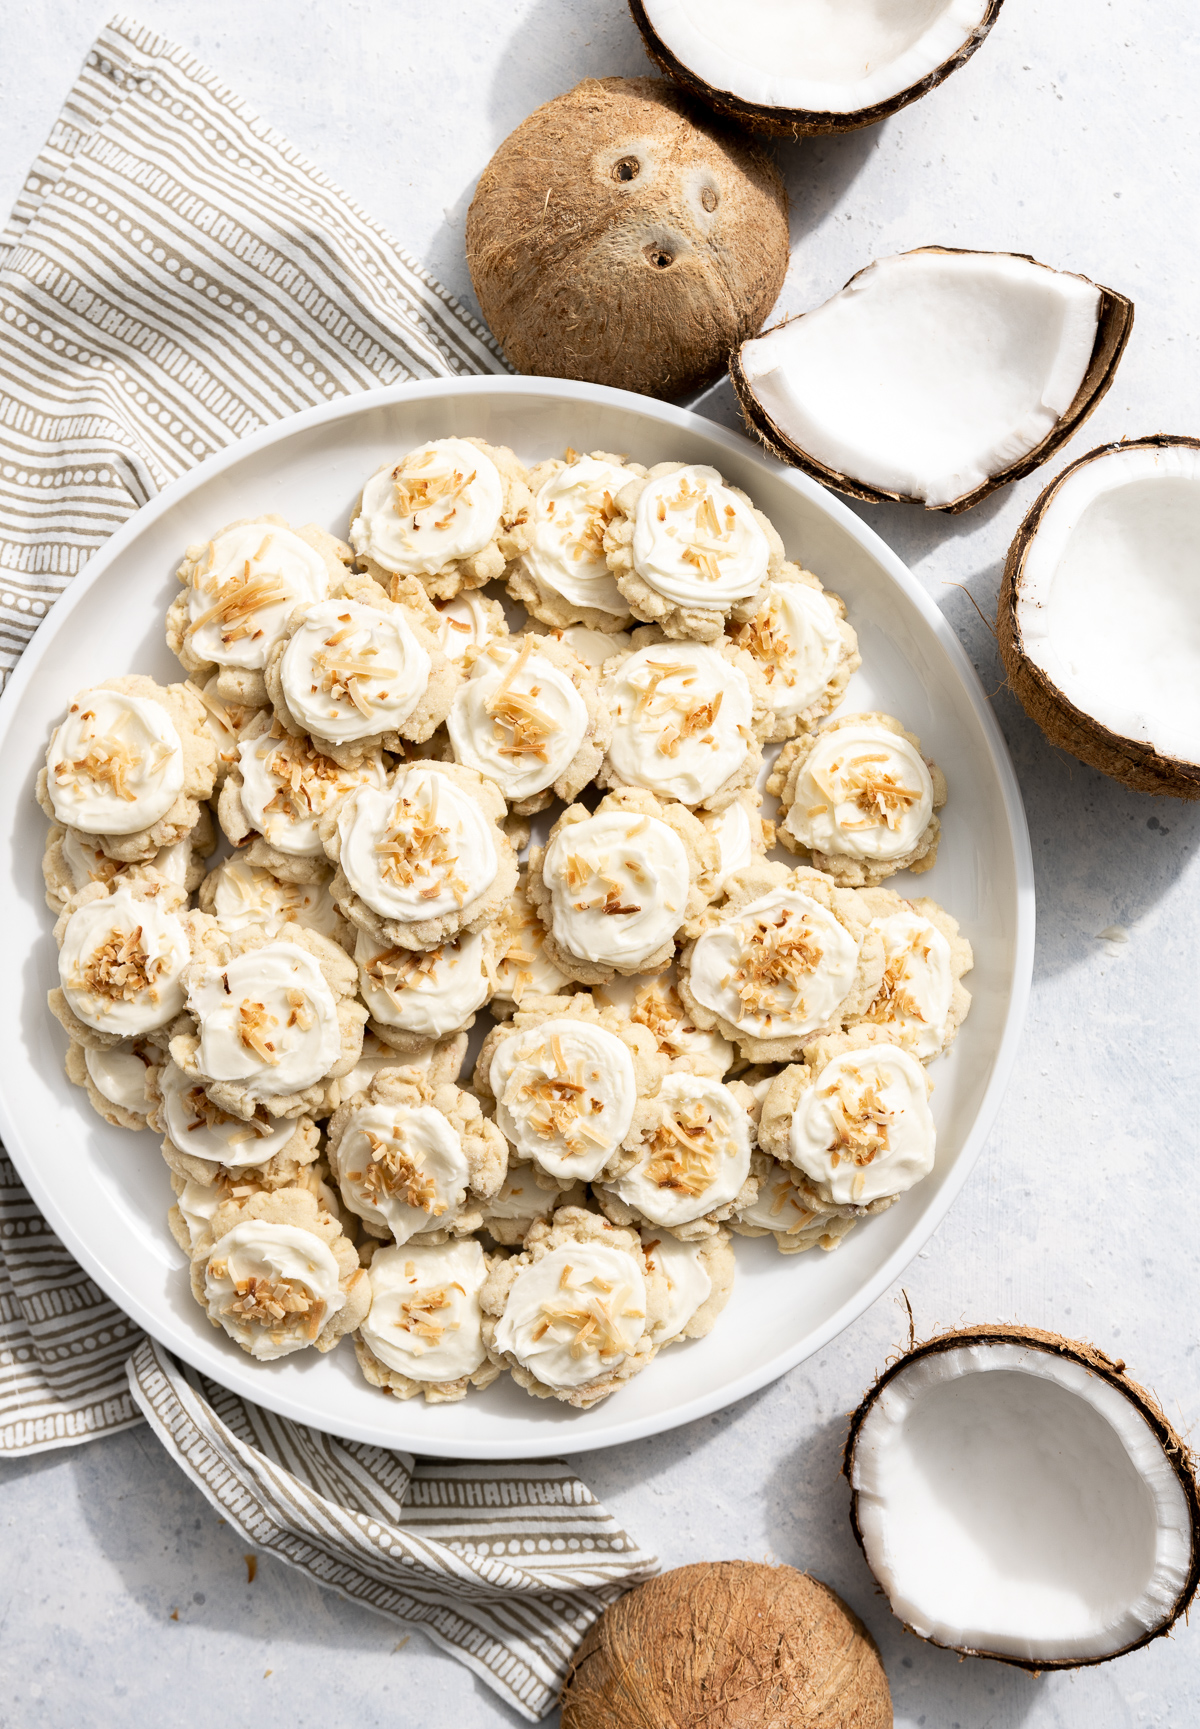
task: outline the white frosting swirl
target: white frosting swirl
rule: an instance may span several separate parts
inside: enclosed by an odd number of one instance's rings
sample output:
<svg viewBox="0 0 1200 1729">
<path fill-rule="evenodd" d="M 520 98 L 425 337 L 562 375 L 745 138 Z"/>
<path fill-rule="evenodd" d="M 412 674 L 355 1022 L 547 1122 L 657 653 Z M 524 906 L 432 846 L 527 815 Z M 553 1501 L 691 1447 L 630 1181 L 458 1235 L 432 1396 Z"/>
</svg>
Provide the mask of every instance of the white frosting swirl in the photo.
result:
<svg viewBox="0 0 1200 1729">
<path fill-rule="evenodd" d="M 461 1208 L 469 1183 L 469 1168 L 460 1137 L 443 1114 L 431 1105 L 365 1104 L 353 1111 L 336 1149 L 337 1176 L 345 1205 L 368 1222 L 386 1227 L 400 1244 L 422 1231 L 441 1229 L 451 1223 Z"/>
<path fill-rule="evenodd" d="M 381 1069 L 403 1067 L 429 1068 L 435 1046 L 431 1043 L 417 1052 L 398 1053 L 367 1030 L 364 1034 L 362 1050 L 354 1068 L 336 1081 L 341 1102 L 348 1102 L 358 1094 L 364 1092 Z"/>
<path fill-rule="evenodd" d="M 275 1119 L 257 1115 L 249 1120 L 224 1113 L 208 1099 L 201 1084 L 187 1075 L 171 1060 L 158 1072 L 157 1083 L 162 1102 L 167 1135 L 180 1152 L 234 1169 L 262 1166 L 283 1150 L 298 1127 L 293 1119 Z"/>
<path fill-rule="evenodd" d="M 443 653 L 458 666 L 464 665 L 469 649 L 481 649 L 494 637 L 504 634 L 495 628 L 494 621 L 484 600 L 476 591 L 467 591 L 446 602 L 438 602 L 437 609 L 440 616 L 439 645 Z"/>
<path fill-rule="evenodd" d="M 64 831 L 61 845 L 63 857 L 70 873 L 73 888 L 76 893 L 94 881 L 112 882 L 131 869 L 137 869 L 140 873 L 151 870 L 179 889 L 185 890 L 193 852 L 190 836 L 158 850 L 150 860 L 135 866 L 111 859 L 98 848 L 92 847 L 80 831 L 69 828 Z"/>
<path fill-rule="evenodd" d="M 689 886 L 688 856 L 679 835 L 661 820 L 627 811 L 610 810 L 563 827 L 551 842 L 543 859 L 543 879 L 552 896 L 552 934 L 570 953 L 596 963 L 634 969 L 674 936 L 685 915 Z"/>
<path fill-rule="evenodd" d="M 756 845 L 751 823 L 757 825 L 761 835 L 761 825 L 739 797 L 718 813 L 697 813 L 705 826 L 717 839 L 719 850 L 719 864 L 715 887 L 718 891 L 733 873 L 750 865 L 761 850 Z"/>
<path fill-rule="evenodd" d="M 205 729 L 215 744 L 219 764 L 226 768 L 239 761 L 238 746 L 242 733 L 260 711 L 258 707 L 228 702 L 218 696 L 216 689 L 220 674 L 214 672 L 204 686 L 190 684 L 205 707 Z"/>
<path fill-rule="evenodd" d="M 760 663 L 773 712 L 787 718 L 805 711 L 823 695 L 841 657 L 841 639 L 836 614 L 822 591 L 805 583 L 777 582 L 768 584 L 764 603 L 751 621 L 734 633 L 736 638 Z"/>
<path fill-rule="evenodd" d="M 274 938 L 286 923 L 300 924 L 336 941 L 343 926 L 327 882 L 301 884 L 286 882 L 263 867 L 252 865 L 237 855 L 229 857 L 210 874 L 207 880 L 215 885 L 211 911 L 223 930 L 233 934 L 255 928 Z"/>
<path fill-rule="evenodd" d="M 633 1256 L 624 1250 L 595 1243 L 577 1243 L 550 1252 L 521 1271 L 515 1279 L 495 1332 L 496 1349 L 512 1355 L 544 1385 L 558 1389 L 578 1388 L 618 1369 L 628 1353 L 636 1349 L 645 1331 L 646 1292 L 643 1271 Z"/>
<path fill-rule="evenodd" d="M 388 1368 L 422 1383 L 443 1383 L 469 1376 L 487 1360 L 482 1340 L 479 1294 L 488 1272 L 481 1245 L 472 1239 L 442 1244 L 384 1248 L 376 1252 L 369 1269 L 372 1298 L 370 1311 L 360 1326 L 361 1337 L 376 1358 Z"/>
<path fill-rule="evenodd" d="M 535 1179 L 533 1164 L 510 1159 L 504 1182 L 498 1194 L 485 1204 L 485 1226 L 487 1219 L 522 1220 L 532 1222 L 535 1218 L 548 1216 L 558 1205 L 563 1189 L 541 1187 Z"/>
<path fill-rule="evenodd" d="M 354 769 L 344 769 L 314 749 L 308 739 L 288 734 L 278 726 L 238 745 L 243 783 L 241 801 L 249 823 L 272 847 L 293 857 L 319 857 L 324 853 L 318 830 L 319 819 L 330 806 L 352 788 L 386 786 L 386 771 L 378 751 Z"/>
<path fill-rule="evenodd" d="M 566 646 L 587 666 L 598 671 L 608 659 L 632 649 L 632 638 L 628 632 L 605 632 L 581 625 L 551 629 L 545 633 Z"/>
<path fill-rule="evenodd" d="M 736 1216 L 742 1223 L 781 1235 L 795 1234 L 813 1222 L 816 1213 L 796 1185 L 793 1172 L 773 1158 L 768 1174 L 762 1179 L 757 1196 L 751 1204 L 739 1209 Z"/>
<path fill-rule="evenodd" d="M 949 941 L 937 927 L 912 909 L 906 909 L 872 921 L 870 929 L 880 934 L 884 945 L 885 971 L 880 991 L 867 1010 L 868 1020 L 885 1026 L 921 1060 L 936 1056 L 942 1048 L 954 985 Z"/>
<path fill-rule="evenodd" d="M 233 959 L 226 967 L 196 967 L 188 981 L 188 1007 L 197 1020 L 200 1038 L 198 1062 L 201 1073 L 214 1081 L 244 1081 L 253 1094 L 267 1099 L 305 1090 L 326 1077 L 342 1051 L 336 1001 L 315 957 L 292 941 L 273 941 Z"/>
<path fill-rule="evenodd" d="M 193 652 L 203 661 L 230 667 L 261 669 L 284 632 L 289 614 L 297 605 L 322 600 L 330 590 L 330 574 L 322 555 L 291 529 L 260 521 L 230 529 L 210 543 L 188 591 L 188 639 Z"/>
<path fill-rule="evenodd" d="M 552 785 L 572 762 L 588 730 L 588 709 L 569 673 L 537 650 L 538 637 L 528 636 L 523 639 L 499 639 L 477 658 L 466 682 L 457 692 L 446 723 L 456 760 L 497 783 L 508 802 L 526 798 Z"/>
<path fill-rule="evenodd" d="M 358 601 L 333 599 L 310 607 L 289 642 L 280 662 L 280 677 L 290 714 L 315 738 L 339 745 L 397 729 L 411 716 L 426 692 L 433 663 L 401 610 L 384 611 Z"/>
<path fill-rule="evenodd" d="M 766 575 L 771 548 L 751 506 L 722 483 L 719 473 L 711 467 L 692 465 L 651 482 L 643 489 L 636 508 L 632 550 L 635 571 L 650 588 L 679 605 L 723 609 L 756 593 Z"/>
<path fill-rule="evenodd" d="M 337 1263 L 329 1247 L 317 1235 L 300 1227 L 260 1220 L 246 1220 L 234 1226 L 212 1247 L 205 1270 L 205 1290 L 210 1309 L 228 1334 L 258 1360 L 273 1360 L 312 1343 L 328 1320 L 344 1306 L 345 1295 L 340 1288 Z M 279 1297 L 304 1306 L 288 1312 Z M 284 1310 L 278 1318 L 271 1312 L 273 1307 Z M 244 1305 L 239 1313 L 233 1305 Z"/>
<path fill-rule="evenodd" d="M 909 852 L 924 833 L 933 811 L 933 786 L 929 770 L 916 748 L 906 738 L 874 723 L 861 721 L 822 732 L 796 778 L 794 799 L 782 826 L 806 847 L 826 853 L 885 862 Z"/>
<path fill-rule="evenodd" d="M 465 790 L 450 778 L 417 764 L 400 771 L 388 791 L 364 786 L 350 793 L 338 811 L 341 868 L 356 894 L 379 916 L 396 922 L 416 922 L 468 909 L 489 889 L 499 869 L 494 823 Z"/>
<path fill-rule="evenodd" d="M 702 1259 L 703 1244 L 699 1242 L 684 1242 L 669 1234 L 644 1229 L 641 1233 L 644 1256 L 650 1268 L 663 1274 L 668 1287 L 668 1311 L 664 1320 L 657 1324 L 654 1335 L 656 1343 L 663 1345 L 678 1337 L 711 1293 L 712 1279 Z"/>
<path fill-rule="evenodd" d="M 749 682 L 744 672 L 712 647 L 692 642 L 664 642 L 637 651 L 605 680 L 604 699 L 615 720 L 608 761 L 622 781 L 692 805 L 709 797 L 743 766 L 752 743 L 751 725 L 753 706 Z"/>
<path fill-rule="evenodd" d="M 191 959 L 189 936 L 178 916 L 159 904 L 157 898 L 136 899 L 131 887 L 119 886 L 105 899 L 88 902 L 74 911 L 68 919 L 59 956 L 59 977 L 70 1008 L 81 1021 L 98 1030 L 130 1037 L 166 1025 L 182 1010 L 184 998 L 180 975 Z"/>
<path fill-rule="evenodd" d="M 167 814 L 184 788 L 185 769 L 181 738 L 168 711 L 154 699 L 95 687 L 80 694 L 53 735 L 47 753 L 47 790 L 58 822 L 89 834 L 125 835 L 150 827 Z"/>
<path fill-rule="evenodd" d="M 546 929 L 537 913 L 530 905 L 525 890 L 524 874 L 510 901 L 508 946 L 498 959 L 495 972 L 495 996 L 509 998 L 519 1005 L 525 993 L 557 995 L 567 983 L 566 977 L 545 954 Z"/>
<path fill-rule="evenodd" d="M 752 902 L 701 935 L 692 953 L 688 982 L 697 1001 L 737 1026 L 743 1034 L 761 1039 L 802 1036 L 828 1024 L 854 984 L 860 944 L 832 913 L 801 891 L 781 888 Z"/>
<path fill-rule="evenodd" d="M 187 1227 L 193 1251 L 206 1234 L 219 1206 L 227 1197 L 218 1184 L 206 1185 L 189 1179 L 176 1199 L 176 1204 Z"/>
<path fill-rule="evenodd" d="M 87 1073 L 97 1091 L 110 1103 L 126 1111 L 145 1115 L 148 1104 L 145 1085 L 148 1071 L 148 1060 L 133 1044 L 123 1044 L 105 1049 L 84 1048 L 84 1056 Z"/>
<path fill-rule="evenodd" d="M 644 1136 L 635 1164 L 610 1185 L 622 1200 L 649 1222 L 669 1227 L 685 1225 L 733 1201 L 742 1187 L 749 1172 L 752 1141 L 750 1116 L 730 1091 L 717 1079 L 678 1071 L 665 1076 L 657 1100 L 660 1107 L 659 1125 Z"/>
<path fill-rule="evenodd" d="M 556 470 L 542 484 L 535 496 L 533 538 L 523 562 L 543 595 L 560 595 L 576 605 L 628 618 L 629 608 L 609 570 L 603 544 L 605 531 L 616 514 L 615 497 L 634 475 L 623 466 L 584 456 Z"/>
<path fill-rule="evenodd" d="M 797 1102 L 789 1133 L 789 1157 L 817 1186 L 823 1198 L 835 1204 L 866 1205 L 875 1200 L 904 1192 L 932 1171 L 935 1154 L 935 1127 L 929 1107 L 926 1073 L 915 1057 L 898 1047 L 878 1045 L 842 1053 L 826 1064 Z"/>
<path fill-rule="evenodd" d="M 397 464 L 383 466 L 365 484 L 359 513 L 351 524 L 350 539 L 356 552 L 395 574 L 421 576 L 437 574 L 449 564 L 481 552 L 496 536 L 505 502 L 501 475 L 489 456 L 465 440 L 451 437 L 430 442 L 412 451 Z"/>
<path fill-rule="evenodd" d="M 360 929 L 356 936 L 355 959 L 358 964 L 361 996 L 375 1022 L 435 1040 L 460 1029 L 490 997 L 491 987 L 484 963 L 484 934 L 467 935 L 427 953 L 380 944 Z M 397 1063 L 406 1059 L 397 1053 Z"/>
<path fill-rule="evenodd" d="M 718 1031 L 704 1031 L 693 1023 L 676 990 L 676 969 L 672 967 L 653 978 L 618 976 L 592 989 L 593 1000 L 599 1005 L 609 1005 L 622 1011 L 631 1022 L 645 1026 L 654 1036 L 660 1052 L 672 1061 L 685 1057 L 692 1067 L 723 1077 L 734 1060 L 733 1047 Z"/>
<path fill-rule="evenodd" d="M 554 1017 L 534 1028 L 512 1034 L 498 1043 L 489 1068 L 489 1084 L 496 1099 L 496 1122 L 520 1155 L 566 1183 L 593 1178 L 613 1155 L 630 1128 L 637 1095 L 633 1064 L 628 1047 L 615 1034 L 574 1017 Z"/>
</svg>

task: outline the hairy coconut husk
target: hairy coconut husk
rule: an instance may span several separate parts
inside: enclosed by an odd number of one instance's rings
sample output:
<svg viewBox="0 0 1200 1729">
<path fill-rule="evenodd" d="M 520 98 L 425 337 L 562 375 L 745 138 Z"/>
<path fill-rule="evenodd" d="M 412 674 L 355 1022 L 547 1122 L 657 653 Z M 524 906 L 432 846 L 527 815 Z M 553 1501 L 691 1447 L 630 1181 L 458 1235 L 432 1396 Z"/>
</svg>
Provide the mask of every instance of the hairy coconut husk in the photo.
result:
<svg viewBox="0 0 1200 1729">
<path fill-rule="evenodd" d="M 1052 744 L 1061 747 L 1085 763 L 1135 791 L 1190 800 L 1200 798 L 1200 765 L 1161 755 L 1151 744 L 1119 735 L 1078 708 L 1026 654 L 1017 610 L 1026 559 L 1046 511 L 1067 479 L 1081 467 L 1114 451 L 1184 445 L 1200 450 L 1200 439 L 1158 434 L 1138 440 L 1118 441 L 1097 447 L 1066 468 L 1042 492 L 1022 522 L 1009 549 L 997 608 L 997 638 L 1009 685 L 1031 719 L 1035 721 Z"/>
<path fill-rule="evenodd" d="M 882 1372 L 853 1413 L 843 1456 L 843 1473 L 851 1483 L 856 1449 L 862 1425 L 880 1393 L 897 1377 L 922 1358 L 966 1347 L 995 1344 L 1013 1344 L 1067 1358 L 1115 1388 L 1133 1404 L 1153 1432 L 1179 1481 L 1191 1515 L 1192 1538 L 1189 1576 L 1169 1618 L 1116 1651 L 1095 1656 L 1035 1660 L 992 1651 L 947 1645 L 929 1637 L 925 1641 L 967 1655 L 984 1657 L 1037 1674 L 1052 1669 L 1073 1669 L 1105 1662 L 1139 1648 L 1170 1632 L 1176 1621 L 1187 1613 L 1200 1583 L 1200 1488 L 1196 1473 L 1196 1456 L 1170 1423 L 1155 1397 L 1127 1374 L 1123 1359 L 1114 1359 L 1098 1347 L 1042 1329 L 1001 1324 L 986 1324 L 950 1331 L 913 1346 Z M 850 1518 L 855 1537 L 867 1557 L 858 1519 L 858 1492 L 852 1491 Z"/>
<path fill-rule="evenodd" d="M 970 509 L 1001 488 L 1029 474 L 1056 453 L 1084 423 L 1108 391 L 1130 335 L 1134 316 L 1133 303 L 1124 295 L 1094 283 L 1100 294 L 1097 330 L 1090 363 L 1069 408 L 1049 434 L 1020 459 L 965 495 L 945 505 L 929 507 L 922 498 L 872 486 L 824 465 L 789 442 L 786 434 L 761 406 L 744 374 L 737 351 L 729 357 L 729 374 L 747 426 L 775 457 L 805 472 L 821 484 L 865 502 L 891 502 L 910 503 L 956 515 Z M 977 249 L 933 246 L 910 249 L 915 253 L 963 253 Z M 1036 265 L 1039 261 L 1026 254 L 998 253 L 991 255 L 1018 257 Z M 846 289 L 865 272 L 858 271 L 843 285 Z M 780 325 L 760 333 L 766 337 Z"/>
<path fill-rule="evenodd" d="M 996 22 L 1003 0 L 991 0 L 982 20 L 957 50 L 924 78 L 884 101 L 862 109 L 845 112 L 812 111 L 757 104 L 705 83 L 678 59 L 652 26 L 640 0 L 628 0 L 631 15 L 641 34 L 648 55 L 664 73 L 687 89 L 693 96 L 732 121 L 773 136 L 795 139 L 811 135 L 847 133 L 882 121 L 932 91 L 970 59 Z"/>
<path fill-rule="evenodd" d="M 889 1688 L 876 1645 L 862 1623 L 828 1586 L 790 1567 L 729 1561 L 695 1564 L 660 1575 L 619 1598 L 589 1630 L 573 1661 L 561 1698 L 563 1729 L 728 1729 L 888 1729 L 893 1721 Z"/>
<path fill-rule="evenodd" d="M 724 129 L 673 85 L 653 78 L 588 80 L 538 109 L 503 142 L 484 171 L 467 217 L 467 260 L 481 309 L 509 359 L 521 372 L 578 379 L 656 395 L 678 395 L 717 377 L 734 347 L 758 330 L 780 293 L 789 257 L 786 191 L 776 168 L 759 144 Z"/>
</svg>

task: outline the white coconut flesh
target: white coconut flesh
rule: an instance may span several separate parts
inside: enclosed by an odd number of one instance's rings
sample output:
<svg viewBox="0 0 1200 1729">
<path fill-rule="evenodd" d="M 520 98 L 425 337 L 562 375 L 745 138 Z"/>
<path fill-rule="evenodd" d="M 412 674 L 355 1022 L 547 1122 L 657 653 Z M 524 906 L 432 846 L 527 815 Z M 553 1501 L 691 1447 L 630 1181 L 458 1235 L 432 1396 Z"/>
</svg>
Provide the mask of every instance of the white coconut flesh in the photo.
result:
<svg viewBox="0 0 1200 1729">
<path fill-rule="evenodd" d="M 1200 451 L 1187 445 L 1117 449 L 1086 462 L 1069 474 L 1045 509 L 1024 559 L 1015 608 L 1024 654 L 1077 708 L 1116 734 L 1151 745 L 1161 755 L 1190 763 L 1200 763 Z"/>
<path fill-rule="evenodd" d="M 697 80 L 753 105 L 816 113 L 848 114 L 889 101 L 930 75 L 961 50 L 986 17 L 988 0 L 738 0 L 641 0 L 649 23 L 664 45 Z"/>
<path fill-rule="evenodd" d="M 743 344 L 738 357 L 747 389 L 793 449 L 847 479 L 940 508 L 964 497 L 1016 464 L 1046 438 L 1067 414 L 1088 370 L 1097 336 L 1101 291 L 1087 280 L 1010 255 L 927 250 L 876 261 L 821 307 Z"/>
<path fill-rule="evenodd" d="M 920 1635 L 952 1647 L 1043 1663 L 1093 1660 L 1120 1651 L 1172 1618 L 1188 1577 L 1191 1548 L 1190 1510 L 1186 1495 L 1153 1429 L 1132 1400 L 1080 1363 L 1018 1344 L 967 1345 L 916 1357 L 886 1384 L 868 1410 L 856 1437 L 851 1476 L 865 1557 L 897 1614 Z"/>
</svg>

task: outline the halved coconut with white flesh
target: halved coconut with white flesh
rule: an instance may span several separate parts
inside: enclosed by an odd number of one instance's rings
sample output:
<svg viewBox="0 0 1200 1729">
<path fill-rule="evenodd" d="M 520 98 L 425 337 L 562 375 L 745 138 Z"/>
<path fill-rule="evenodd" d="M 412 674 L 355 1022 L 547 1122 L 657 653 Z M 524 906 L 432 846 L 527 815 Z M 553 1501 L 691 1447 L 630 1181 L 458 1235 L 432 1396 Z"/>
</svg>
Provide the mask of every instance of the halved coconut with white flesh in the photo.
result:
<svg viewBox="0 0 1200 1729">
<path fill-rule="evenodd" d="M 731 378 L 750 429 L 780 457 L 826 485 L 866 501 L 916 502 L 958 514 L 1043 463 L 1075 432 L 1107 391 L 1132 327 L 1133 305 L 1126 297 L 1075 274 L 1052 269 L 1026 256 L 929 246 L 877 261 L 855 275 L 838 294 L 813 311 L 778 324 L 740 346 L 730 359 Z"/>
<path fill-rule="evenodd" d="M 713 107 L 754 129 L 785 137 L 845 132 L 878 122 L 931 91 L 973 55 L 996 21 L 1002 0 L 740 0 L 736 7 L 725 0 L 629 0 L 631 12 L 652 59 L 670 76 Z"/>
<path fill-rule="evenodd" d="M 1036 1330 L 988 1326 L 944 1334 L 908 1352 L 882 1375 L 852 1417 L 843 1466 L 853 1489 L 851 1520 L 869 1566 L 899 1617 L 919 1636 L 964 1654 L 992 1657 L 1036 1671 L 1097 1663 L 1129 1651 L 1168 1631 L 1192 1600 L 1200 1573 L 1200 1499 L 1191 1455 L 1151 1395 L 1127 1377 L 1123 1365 L 1093 1347 Z"/>
<path fill-rule="evenodd" d="M 1134 790 L 1189 799 L 1200 798 L 1200 440 L 1157 435 L 1097 448 L 1066 469 L 1040 496 L 1020 527 L 1009 552 L 998 608 L 998 641 L 1010 684 L 1024 707 L 1052 742 Z"/>
</svg>

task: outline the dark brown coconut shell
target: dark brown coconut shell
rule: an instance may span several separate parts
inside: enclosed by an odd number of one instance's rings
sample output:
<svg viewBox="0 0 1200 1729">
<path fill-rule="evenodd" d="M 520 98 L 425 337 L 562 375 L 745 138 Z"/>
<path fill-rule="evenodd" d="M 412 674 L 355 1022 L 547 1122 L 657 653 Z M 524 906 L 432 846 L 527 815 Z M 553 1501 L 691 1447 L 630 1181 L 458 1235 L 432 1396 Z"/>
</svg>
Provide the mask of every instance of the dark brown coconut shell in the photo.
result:
<svg viewBox="0 0 1200 1729">
<path fill-rule="evenodd" d="M 1109 389 L 1130 335 L 1135 314 L 1132 301 L 1115 291 L 1094 283 L 1100 293 L 1097 330 L 1090 363 L 1068 411 L 1045 438 L 1017 462 L 949 504 L 932 507 L 912 496 L 872 486 L 824 465 L 789 442 L 785 433 L 762 408 L 743 372 L 738 351 L 730 355 L 729 375 L 749 430 L 779 459 L 798 468 L 825 486 L 866 502 L 906 502 L 952 514 L 960 514 L 1043 464 L 1069 440 L 1092 413 Z M 913 253 L 963 253 L 977 250 L 936 245 L 911 249 Z M 1040 262 L 1025 254 L 995 253 L 988 256 L 1012 256 L 1034 264 Z M 848 288 L 864 271 L 856 272 L 844 286 Z M 766 336 L 782 326 L 773 326 L 760 334 Z"/>
<path fill-rule="evenodd" d="M 1003 0 L 991 0 L 983 18 L 959 49 L 924 78 L 885 101 L 866 108 L 843 113 L 789 109 L 749 102 L 733 93 L 708 85 L 679 60 L 653 27 L 640 0 L 629 0 L 630 11 L 652 61 L 696 98 L 728 119 L 769 135 L 794 139 L 810 135 L 847 133 L 880 122 L 929 93 L 969 60 L 989 33 L 998 16 Z"/>
<path fill-rule="evenodd" d="M 1187 1612 L 1200 1584 L 1200 1486 L 1197 1482 L 1195 1455 L 1171 1425 L 1154 1396 L 1126 1374 L 1124 1360 L 1112 1358 L 1095 1346 L 1041 1329 L 989 1324 L 946 1332 L 911 1348 L 890 1365 L 877 1379 L 853 1414 L 843 1456 L 843 1473 L 851 1483 L 855 1452 L 864 1419 L 885 1387 L 919 1359 L 966 1346 L 1014 1344 L 1070 1359 L 1118 1390 L 1139 1411 L 1161 1445 L 1183 1490 L 1192 1523 L 1189 1575 L 1169 1618 L 1120 1649 L 1102 1656 L 1036 1661 L 978 1648 L 951 1646 L 927 1637 L 926 1642 L 970 1656 L 989 1658 L 1036 1674 L 1050 1669 L 1072 1669 L 1106 1662 L 1135 1650 L 1170 1632 L 1176 1621 Z M 858 1493 L 852 1490 L 850 1517 L 855 1537 L 867 1558 L 858 1519 Z"/>
<path fill-rule="evenodd" d="M 589 1630 L 573 1660 L 561 1698 L 563 1729 L 782 1729 L 890 1729 L 893 1719 L 889 1688 L 876 1645 L 858 1617 L 824 1584 L 789 1567 L 729 1561 L 692 1565 L 660 1575 L 619 1598 Z"/>
<path fill-rule="evenodd" d="M 1038 666 L 1026 657 L 1018 613 L 1018 602 L 1026 558 L 1047 509 L 1068 477 L 1090 462 L 1118 450 L 1183 446 L 1200 450 L 1200 439 L 1159 434 L 1136 440 L 1112 442 L 1092 450 L 1065 469 L 1042 492 L 1019 527 L 1008 554 L 997 608 L 997 638 L 1009 685 L 1025 709 L 1053 745 L 1061 747 L 1085 763 L 1136 791 L 1191 800 L 1200 798 L 1200 765 L 1160 755 L 1151 745 L 1113 732 L 1073 704 Z"/>
<path fill-rule="evenodd" d="M 480 308 L 509 359 L 520 372 L 577 379 L 665 397 L 683 394 L 717 377 L 737 345 L 759 329 L 779 296 L 789 258 L 786 192 L 778 170 L 759 144 L 722 126 L 674 85 L 659 79 L 610 79 L 586 81 L 535 111 L 500 145 L 481 178 L 466 221 L 467 258 Z"/>
</svg>

